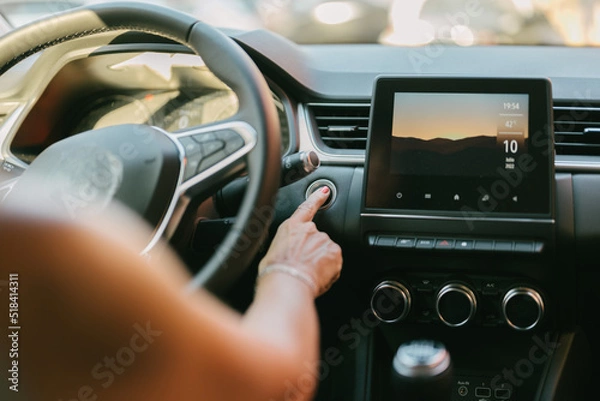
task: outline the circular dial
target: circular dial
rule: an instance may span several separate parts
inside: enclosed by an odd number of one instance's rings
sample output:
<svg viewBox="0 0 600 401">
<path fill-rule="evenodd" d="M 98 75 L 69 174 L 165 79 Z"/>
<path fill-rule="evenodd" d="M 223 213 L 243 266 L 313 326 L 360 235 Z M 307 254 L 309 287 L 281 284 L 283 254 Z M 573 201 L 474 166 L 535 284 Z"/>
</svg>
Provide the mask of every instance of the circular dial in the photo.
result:
<svg viewBox="0 0 600 401">
<path fill-rule="evenodd" d="M 396 281 L 384 281 L 377 286 L 374 290 L 371 299 L 371 308 L 376 317 L 383 322 L 390 323 L 402 320 L 407 316 L 410 310 L 412 301 L 410 293 L 406 286 Z"/>
<path fill-rule="evenodd" d="M 544 314 L 544 302 L 541 296 L 536 290 L 526 287 L 516 287 L 509 290 L 505 295 L 502 302 L 502 309 L 505 319 L 509 326 L 517 330 L 524 331 L 532 329 L 540 322 Z"/>
<path fill-rule="evenodd" d="M 450 283 L 441 288 L 438 293 L 436 299 L 436 311 L 438 316 L 443 323 L 451 327 L 459 327 L 464 325 L 470 321 L 475 315 L 477 308 L 477 299 L 474 293 L 469 287 L 464 284 L 458 283 Z"/>
<path fill-rule="evenodd" d="M 133 96 L 117 94 L 102 97 L 88 105 L 84 110 L 83 116 L 79 121 L 72 134 L 79 133 L 94 129 L 104 128 L 121 124 L 143 124 L 154 125 L 153 114 L 143 101 Z"/>
</svg>

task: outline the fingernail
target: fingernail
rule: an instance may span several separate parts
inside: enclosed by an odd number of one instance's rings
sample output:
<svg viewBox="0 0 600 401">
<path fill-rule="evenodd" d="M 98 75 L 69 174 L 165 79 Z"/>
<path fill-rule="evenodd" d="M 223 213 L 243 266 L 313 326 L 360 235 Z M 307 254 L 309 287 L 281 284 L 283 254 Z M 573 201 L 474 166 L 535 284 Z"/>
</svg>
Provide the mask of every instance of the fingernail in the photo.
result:
<svg viewBox="0 0 600 401">
<path fill-rule="evenodd" d="M 329 187 L 325 186 L 321 189 L 321 192 L 325 194 L 329 194 L 330 190 Z"/>
</svg>

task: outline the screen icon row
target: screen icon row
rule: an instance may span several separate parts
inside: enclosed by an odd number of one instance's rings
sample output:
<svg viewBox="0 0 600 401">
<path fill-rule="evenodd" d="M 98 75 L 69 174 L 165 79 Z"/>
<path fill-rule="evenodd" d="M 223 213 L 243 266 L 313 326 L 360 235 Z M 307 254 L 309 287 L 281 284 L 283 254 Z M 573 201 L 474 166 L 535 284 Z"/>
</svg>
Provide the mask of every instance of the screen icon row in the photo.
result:
<svg viewBox="0 0 600 401">
<path fill-rule="evenodd" d="M 438 198 L 431 193 L 423 193 L 422 196 L 423 200 L 433 200 Z M 479 200 L 482 202 L 491 202 L 491 196 L 487 194 L 480 196 Z M 451 196 L 453 201 L 458 202 L 463 199 L 462 194 L 457 193 Z M 509 198 L 515 203 L 519 203 L 519 195 L 514 195 Z M 405 196 L 403 192 L 396 192 L 396 198 L 400 200 L 404 198 Z"/>
</svg>

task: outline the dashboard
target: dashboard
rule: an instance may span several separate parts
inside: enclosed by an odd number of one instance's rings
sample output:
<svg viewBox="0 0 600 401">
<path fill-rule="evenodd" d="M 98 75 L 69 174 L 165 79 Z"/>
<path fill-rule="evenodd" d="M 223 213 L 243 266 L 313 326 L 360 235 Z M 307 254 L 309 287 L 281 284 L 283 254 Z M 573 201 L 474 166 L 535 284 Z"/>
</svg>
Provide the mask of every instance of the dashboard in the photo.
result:
<svg viewBox="0 0 600 401">
<path fill-rule="evenodd" d="M 394 400 L 388 373 L 396 348 L 405 341 L 426 337 L 446 343 L 456 368 L 452 401 L 505 400 L 561 400 L 556 394 L 575 394 L 578 386 L 565 371 L 588 377 L 587 357 L 600 355 L 585 339 L 598 335 L 591 323 L 600 303 L 595 284 L 599 278 L 595 251 L 600 240 L 600 140 L 600 75 L 597 70 L 598 55 L 590 49 L 511 46 L 393 48 L 379 45 L 297 45 L 266 31 L 225 31 L 252 57 L 269 82 L 281 123 L 282 156 L 304 151 L 317 153 L 321 163 L 317 170 L 279 190 L 273 228 L 290 216 L 316 182 L 325 182 L 335 190 L 335 200 L 314 219 L 318 227 L 342 245 L 345 263 L 341 281 L 317 304 L 321 311 L 323 359 L 334 350 L 346 361 L 322 379 L 317 399 Z M 53 143 L 85 131 L 122 123 L 150 124 L 171 132 L 228 118 L 237 112 L 237 97 L 183 46 L 145 37 L 86 47 L 63 44 L 21 63 L 0 78 L 0 130 L 1 148 L 0 196 L 36 156 Z M 235 214 L 224 188 L 213 200 L 219 213 L 206 224 L 213 238 L 226 230 Z M 536 364 L 528 357 L 541 340 L 564 346 Z M 502 373 L 509 367 L 518 372 L 516 381 Z"/>
<path fill-rule="evenodd" d="M 37 102 L 31 109 L 11 142 L 10 152 L 19 160 L 28 164 L 47 147 L 60 140 L 86 131 L 124 124 L 142 124 L 151 125 L 172 133 L 233 117 L 238 109 L 238 100 L 234 92 L 219 81 L 203 64 L 200 57 L 177 53 L 132 52 L 119 54 L 118 56 L 100 55 L 71 61 L 53 76 Z M 272 90 L 273 100 L 278 111 L 281 132 L 282 154 L 286 153 L 290 145 L 290 129 L 285 106 L 280 96 Z M 131 77 L 143 77 L 132 82 Z M 159 59 L 158 65 L 154 64 L 153 59 Z"/>
</svg>

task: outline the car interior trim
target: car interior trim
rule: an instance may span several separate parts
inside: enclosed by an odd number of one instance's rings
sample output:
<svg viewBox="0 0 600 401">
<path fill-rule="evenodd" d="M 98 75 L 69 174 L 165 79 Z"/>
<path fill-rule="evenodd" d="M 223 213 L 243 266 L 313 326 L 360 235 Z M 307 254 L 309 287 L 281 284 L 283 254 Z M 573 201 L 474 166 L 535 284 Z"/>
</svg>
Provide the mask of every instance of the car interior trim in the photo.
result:
<svg viewBox="0 0 600 401">
<path fill-rule="evenodd" d="M 205 133 L 228 129 L 233 130 L 243 138 L 245 143 L 243 147 L 219 162 L 197 175 L 183 183 L 184 168 L 181 168 L 178 186 L 175 192 L 165 215 L 160 224 L 155 231 L 151 240 L 141 254 L 148 254 L 157 245 L 162 238 L 169 238 L 168 233 L 172 234 L 167 227 L 178 224 L 177 217 L 181 217 L 181 213 L 175 213 L 177 205 L 186 204 L 180 200 L 185 194 L 189 190 L 215 173 L 222 170 L 240 159 L 246 155 L 256 146 L 257 138 L 255 130 L 248 123 L 237 122 L 228 122 L 211 126 L 188 131 L 183 134 L 176 134 L 164 133 L 179 147 L 181 164 L 183 167 L 185 156 L 185 151 L 180 141 L 181 139 Z"/>
<path fill-rule="evenodd" d="M 502 302 L 502 309 L 503 315 L 506 321 L 509 326 L 516 330 L 523 331 L 527 331 L 535 327 L 542 320 L 545 308 L 543 300 L 540 294 L 536 291 L 532 289 L 524 287 L 517 287 L 509 290 L 505 295 Z M 508 316 L 506 310 L 508 302 L 514 297 L 520 295 L 525 295 L 529 297 L 534 301 L 538 308 L 538 313 L 537 317 L 534 322 L 527 326 L 523 327 L 514 324 Z"/>
<path fill-rule="evenodd" d="M 27 168 L 27 164 L 18 158 L 14 156 L 10 150 L 11 141 L 8 139 L 15 133 L 15 129 L 18 125 L 19 120 L 24 116 L 27 108 L 25 104 L 20 104 L 11 112 L 7 113 L 7 117 L 2 126 L 0 126 L 0 142 L 1 146 L 0 151 L 0 156 L 3 160 L 23 168 Z"/>
<path fill-rule="evenodd" d="M 365 159 L 364 155 L 358 155 L 339 153 L 332 153 L 325 150 L 315 142 L 316 135 L 313 133 L 312 122 L 308 108 L 311 105 L 318 105 L 318 103 L 311 103 L 307 104 L 298 104 L 299 128 L 300 150 L 315 151 L 318 155 L 322 163 L 334 165 L 360 165 L 364 164 Z M 340 105 L 345 105 L 345 103 L 340 103 Z"/>
<path fill-rule="evenodd" d="M 370 213 L 361 213 L 361 217 L 391 218 L 394 219 L 406 219 L 429 220 L 458 221 L 460 222 L 465 221 L 465 217 L 444 216 L 424 215 L 414 214 L 416 215 L 400 214 Z M 555 224 L 555 219 L 544 219 L 522 218 L 511 218 L 513 217 L 502 218 L 486 217 L 470 216 L 467 220 L 473 220 L 487 222 L 485 221 L 494 222 L 510 222 L 544 224 Z"/>
</svg>

